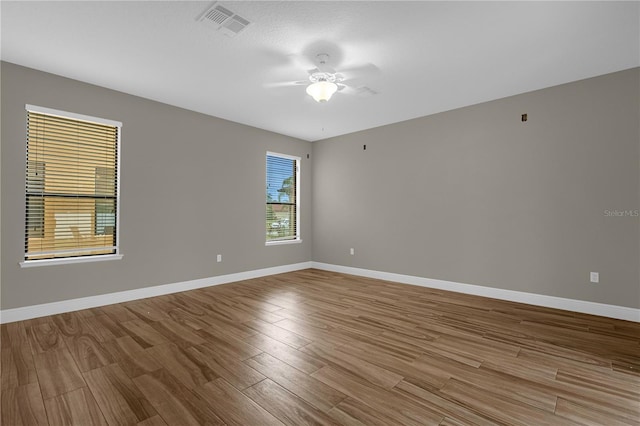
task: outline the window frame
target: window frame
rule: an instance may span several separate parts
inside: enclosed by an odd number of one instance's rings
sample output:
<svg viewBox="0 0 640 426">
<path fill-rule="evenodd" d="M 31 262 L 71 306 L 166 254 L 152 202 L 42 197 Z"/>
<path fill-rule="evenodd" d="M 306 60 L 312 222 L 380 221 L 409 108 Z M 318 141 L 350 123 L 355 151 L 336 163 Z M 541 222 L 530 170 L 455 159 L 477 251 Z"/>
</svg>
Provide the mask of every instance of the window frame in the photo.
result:
<svg viewBox="0 0 640 426">
<path fill-rule="evenodd" d="M 267 166 L 268 156 L 278 157 L 295 161 L 295 210 L 296 208 L 295 217 L 295 237 L 290 239 L 282 240 L 265 240 L 265 246 L 272 246 L 301 243 L 302 241 L 300 229 L 300 189 L 301 187 L 300 183 L 301 169 L 301 157 L 269 151 L 267 151 L 265 157 L 265 183 L 268 183 Z M 264 218 L 266 223 L 266 208 Z M 267 204 L 265 200 L 265 208 Z"/>
<path fill-rule="evenodd" d="M 74 120 L 90 122 L 110 126 L 118 127 L 116 142 L 115 187 L 115 201 L 117 206 L 115 218 L 114 253 L 108 254 L 90 254 L 79 256 L 72 256 L 60 258 L 40 259 L 33 259 L 29 260 L 25 259 L 26 254 L 26 248 L 23 254 L 23 260 L 19 262 L 21 268 L 37 267 L 41 266 L 95 262 L 102 261 L 119 260 L 123 258 L 120 249 L 120 239 L 121 183 L 120 173 L 121 169 L 121 150 L 122 122 L 86 115 L 39 106 L 27 104 L 25 106 L 26 113 L 25 118 L 26 121 L 29 112 L 51 115 Z M 27 191 L 25 187 L 25 201 L 22 207 L 27 208 Z M 28 143 L 25 147 L 25 155 L 28 159 Z M 25 213 L 24 217 L 26 230 L 27 217 Z M 25 122 L 25 133 L 28 129 L 28 124 Z"/>
</svg>

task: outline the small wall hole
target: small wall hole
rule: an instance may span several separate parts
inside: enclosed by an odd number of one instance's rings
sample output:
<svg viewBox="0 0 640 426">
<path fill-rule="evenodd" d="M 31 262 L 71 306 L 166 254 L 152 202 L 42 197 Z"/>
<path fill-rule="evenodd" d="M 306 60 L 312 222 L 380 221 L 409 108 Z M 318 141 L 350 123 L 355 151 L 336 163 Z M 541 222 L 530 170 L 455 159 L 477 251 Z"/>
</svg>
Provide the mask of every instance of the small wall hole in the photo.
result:
<svg viewBox="0 0 640 426">
<path fill-rule="evenodd" d="M 521 120 L 522 122 L 526 122 L 528 119 L 528 114 L 524 113 L 526 114 L 522 114 L 521 116 Z"/>
</svg>

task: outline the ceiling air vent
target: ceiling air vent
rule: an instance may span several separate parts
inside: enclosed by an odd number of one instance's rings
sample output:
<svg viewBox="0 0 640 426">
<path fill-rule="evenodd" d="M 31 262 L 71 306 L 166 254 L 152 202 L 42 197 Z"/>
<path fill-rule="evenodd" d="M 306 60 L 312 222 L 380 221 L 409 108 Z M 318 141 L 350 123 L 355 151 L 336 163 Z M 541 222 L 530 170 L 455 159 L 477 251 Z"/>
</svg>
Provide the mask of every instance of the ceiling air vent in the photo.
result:
<svg viewBox="0 0 640 426">
<path fill-rule="evenodd" d="M 248 20 L 238 15 L 226 8 L 216 2 L 209 8 L 205 12 L 201 14 L 197 20 L 210 27 L 230 37 L 233 37 L 245 29 L 250 23 Z"/>
</svg>

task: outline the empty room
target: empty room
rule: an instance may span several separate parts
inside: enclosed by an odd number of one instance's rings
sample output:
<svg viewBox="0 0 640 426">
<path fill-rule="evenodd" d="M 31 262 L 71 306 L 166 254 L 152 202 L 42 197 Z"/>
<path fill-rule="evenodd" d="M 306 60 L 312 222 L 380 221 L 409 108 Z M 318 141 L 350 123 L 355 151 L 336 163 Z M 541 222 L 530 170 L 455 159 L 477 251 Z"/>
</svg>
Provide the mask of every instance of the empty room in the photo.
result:
<svg viewBox="0 0 640 426">
<path fill-rule="evenodd" d="M 483 2 L 479 1 L 9 1 L 0 1 L 0 261 L 0 425 L 53 425 L 249 425 L 638 425 L 640 418 L 640 1 Z"/>
</svg>

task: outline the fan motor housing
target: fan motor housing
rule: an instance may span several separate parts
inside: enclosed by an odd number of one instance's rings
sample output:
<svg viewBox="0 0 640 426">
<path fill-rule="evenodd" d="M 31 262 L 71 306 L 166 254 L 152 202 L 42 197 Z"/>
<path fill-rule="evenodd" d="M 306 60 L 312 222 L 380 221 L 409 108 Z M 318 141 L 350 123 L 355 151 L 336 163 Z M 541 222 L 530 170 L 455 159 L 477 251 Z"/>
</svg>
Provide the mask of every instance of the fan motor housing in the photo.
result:
<svg viewBox="0 0 640 426">
<path fill-rule="evenodd" d="M 309 76 L 309 80 L 313 83 L 315 83 L 321 81 L 325 81 L 334 83 L 340 81 L 340 79 L 336 74 L 324 72 L 315 72 Z"/>
</svg>

